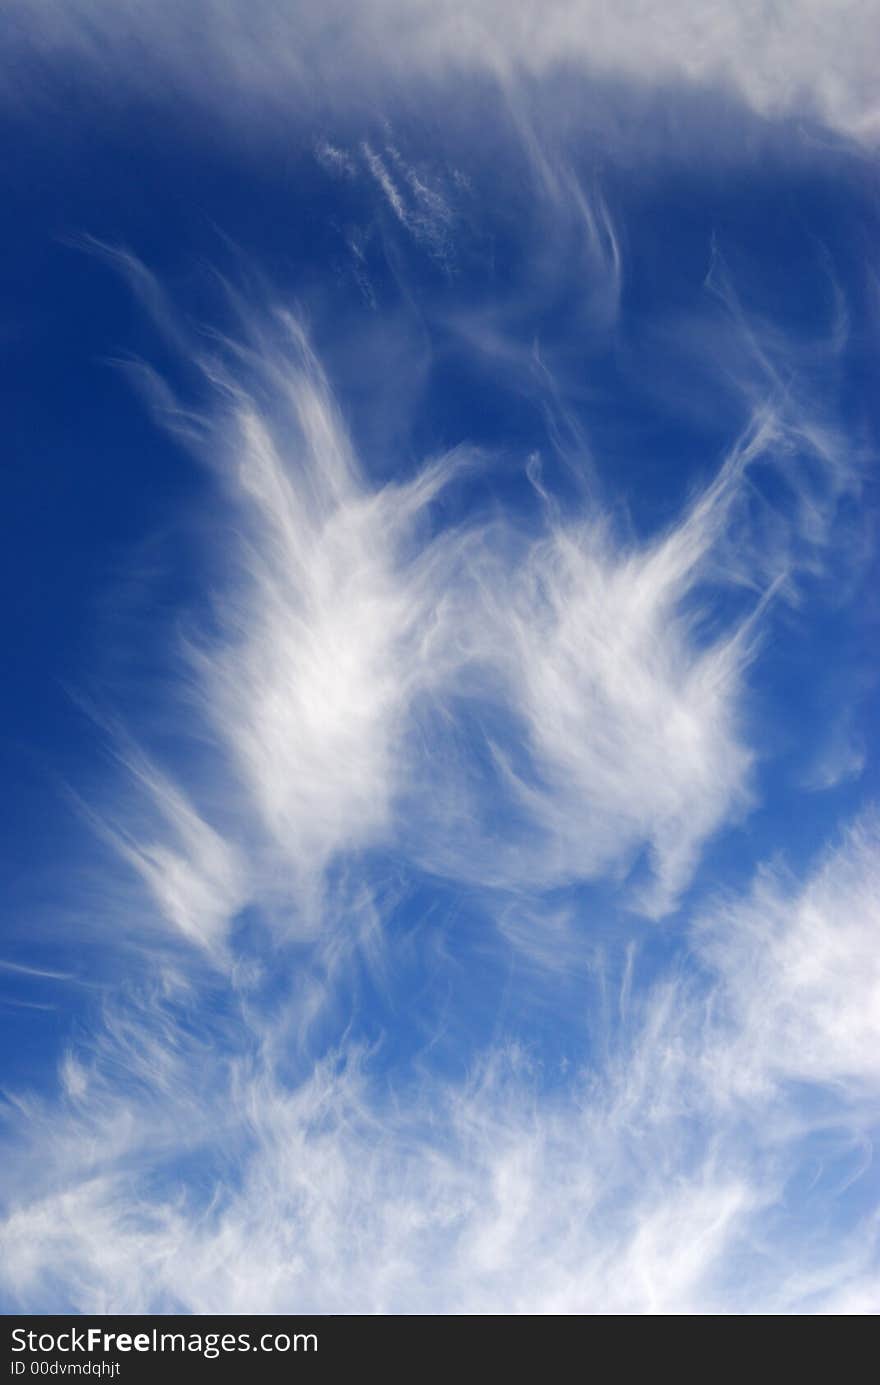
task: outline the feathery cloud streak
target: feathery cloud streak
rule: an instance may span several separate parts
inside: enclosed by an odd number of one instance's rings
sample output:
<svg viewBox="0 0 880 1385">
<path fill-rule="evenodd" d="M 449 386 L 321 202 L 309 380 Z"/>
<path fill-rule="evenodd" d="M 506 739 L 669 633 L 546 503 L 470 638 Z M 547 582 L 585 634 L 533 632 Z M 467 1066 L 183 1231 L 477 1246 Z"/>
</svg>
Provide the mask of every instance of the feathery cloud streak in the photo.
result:
<svg viewBox="0 0 880 1385">
<path fill-rule="evenodd" d="M 667 531 L 642 543 L 623 537 L 596 499 L 563 516 L 538 485 L 531 515 L 431 526 L 430 506 L 461 471 L 481 464 L 461 450 L 435 460 L 404 483 L 370 484 L 301 323 L 282 307 L 263 320 L 245 312 L 241 341 L 215 334 L 190 340 L 145 267 L 126 254 L 107 251 L 207 388 L 204 404 L 178 402 L 147 368 L 140 368 L 161 418 L 216 471 L 236 507 L 235 539 L 223 556 L 234 576 L 215 607 L 221 638 L 194 643 L 188 654 L 222 761 L 235 775 L 227 794 L 253 810 L 236 830 L 252 859 L 244 871 L 257 898 L 272 876 L 304 907 L 335 860 L 373 846 L 400 849 L 440 875 L 497 888 L 545 888 L 627 871 L 647 849 L 651 874 L 632 901 L 653 916 L 668 912 L 690 880 L 705 839 L 748 806 L 753 753 L 743 721 L 746 670 L 756 648 L 764 604 L 785 582 L 796 586 L 799 562 L 815 564 L 833 517 L 833 498 L 856 479 L 819 416 L 803 411 L 793 382 L 783 392 L 763 356 L 764 396 L 746 397 L 751 420 L 714 479 Z M 124 847 L 171 922 L 187 933 L 221 934 L 247 899 L 240 863 L 185 798 L 152 771 L 137 771 L 172 832 L 168 846 Z M 754 469 L 776 469 L 798 503 L 784 512 L 764 503 L 751 539 Z M 706 639 L 711 590 L 755 587 L 751 608 Z"/>
<path fill-rule="evenodd" d="M 372 1 L 334 0 L 317 11 L 311 4 L 273 0 L 219 6 L 193 0 L 182 6 L 161 1 L 150 6 L 104 0 L 29 0 L 12 6 L 14 52 L 20 63 L 13 91 L 23 98 L 28 69 L 20 60 L 35 59 L 39 73 L 48 65 L 75 63 L 112 91 L 123 71 L 152 102 L 161 88 L 210 108 L 212 116 L 227 119 L 231 105 L 220 93 L 235 92 L 234 121 L 280 113 L 327 96 L 344 103 L 372 94 L 390 79 L 402 83 L 484 73 L 503 82 L 520 73 L 541 78 L 558 69 L 578 70 L 595 79 L 627 82 L 646 89 L 679 86 L 726 89 L 759 115 L 807 117 L 859 139 L 876 140 L 878 112 L 874 78 L 875 54 L 873 6 L 862 0 L 831 7 L 816 0 L 801 0 L 782 9 L 760 0 L 745 4 L 727 0 L 700 7 L 683 0 L 647 6 L 630 0 L 610 8 L 588 0 L 517 0 L 515 7 L 497 0 Z M 40 99 L 36 88 L 26 100 Z"/>
<path fill-rule="evenodd" d="M 356 1049 L 332 1051 L 299 1085 L 282 1080 L 265 1027 L 255 1036 L 243 1009 L 199 1038 L 185 1019 L 196 998 L 144 988 L 109 1016 L 106 1035 L 92 1052 L 68 1061 L 62 1106 L 27 1109 L 21 1154 L 11 1162 L 20 1203 L 4 1224 L 4 1272 L 9 1292 L 34 1305 L 50 1303 L 77 1311 L 281 1311 L 294 1301 L 305 1311 L 683 1313 L 863 1311 L 875 1291 L 876 1224 L 853 1215 L 849 1233 L 832 1235 L 828 1205 L 843 1208 L 869 1167 L 869 1133 L 877 1111 L 877 827 L 865 819 L 800 889 L 766 869 L 749 894 L 708 914 L 700 947 L 709 972 L 663 982 L 641 995 L 633 1024 L 614 1038 L 604 1068 L 578 1073 L 562 1097 L 541 1092 L 540 1075 L 515 1044 L 484 1056 L 464 1085 L 433 1082 L 393 1090 L 370 1073 L 370 1056 Z M 814 1169 L 807 1227 L 787 1207 L 786 1189 Z M 202 1206 L 205 1171 L 226 1169 L 216 1193 Z M 178 1167 L 184 1155 L 203 1170 L 189 1188 Z M 816 1091 L 812 1110 L 798 1095 L 799 1083 Z"/>
</svg>

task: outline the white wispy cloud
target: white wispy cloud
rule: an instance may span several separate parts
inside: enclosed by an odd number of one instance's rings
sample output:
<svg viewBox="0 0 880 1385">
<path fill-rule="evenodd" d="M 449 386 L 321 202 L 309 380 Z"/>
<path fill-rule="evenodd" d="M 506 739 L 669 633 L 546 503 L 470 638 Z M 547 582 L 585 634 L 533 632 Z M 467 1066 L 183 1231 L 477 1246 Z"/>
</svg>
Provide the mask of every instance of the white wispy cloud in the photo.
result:
<svg viewBox="0 0 880 1385">
<path fill-rule="evenodd" d="M 234 845 L 230 844 L 203 819 L 181 791 L 139 755 L 128 762 L 128 769 L 156 812 L 161 827 L 166 829 L 164 836 L 155 840 L 139 838 L 119 827 L 107 826 L 103 830 L 122 858 L 137 872 L 164 919 L 188 940 L 212 952 L 222 948 L 228 923 L 248 897 L 244 866 Z"/>
<path fill-rule="evenodd" d="M 186 326 L 148 270 L 127 252 L 97 247 L 130 283 L 197 387 L 181 399 L 148 367 L 134 367 L 160 420 L 207 465 L 227 497 L 223 562 L 210 635 L 190 638 L 182 665 L 213 741 L 227 824 L 221 832 L 196 797 L 131 752 L 128 765 L 166 828 L 165 840 L 116 832 L 117 843 L 164 913 L 186 935 L 215 949 L 248 902 L 287 899 L 288 928 L 312 930 L 329 871 L 367 849 L 394 851 L 442 875 L 496 889 L 541 889 L 602 877 L 631 878 L 629 903 L 655 917 L 674 909 L 710 836 L 748 810 L 756 751 L 748 727 L 748 673 L 776 595 L 796 598 L 801 572 L 821 572 L 840 496 L 857 484 L 858 467 L 827 423 L 832 404 L 806 400 L 787 339 L 751 322 L 719 268 L 712 286 L 745 342 L 735 385 L 748 421 L 714 477 L 661 534 L 637 540 L 622 527 L 595 483 L 564 515 L 527 461 L 537 498 L 532 514 L 441 522 L 435 503 L 458 475 L 486 464 L 463 448 L 429 462 L 406 481 L 376 483 L 365 470 L 331 387 L 298 316 L 282 305 L 258 309 L 231 293 L 237 333 L 199 333 Z M 715 615 L 718 594 L 744 588 L 753 595 L 736 617 Z M 781 477 L 792 504 L 762 498 L 758 481 L 767 472 Z M 553 375 L 544 367 L 538 381 L 558 415 Z"/>
<path fill-rule="evenodd" d="M 829 790 L 846 781 L 858 779 L 866 767 L 866 750 L 864 742 L 853 725 L 854 717 L 850 714 L 841 717 L 831 728 L 824 745 L 820 746 L 812 763 L 803 775 L 801 783 L 804 788 L 815 791 Z"/>
<path fill-rule="evenodd" d="M 3 1272 L 11 1302 L 64 1304 L 76 1311 L 280 1311 L 295 1302 L 302 1311 L 397 1312 L 776 1313 L 870 1311 L 876 1279 L 876 1224 L 856 1218 L 850 1231 L 829 1235 L 828 1211 L 846 1204 L 848 1152 L 869 1137 L 878 1119 L 876 934 L 878 842 L 876 822 L 868 817 L 801 884 L 765 867 L 750 893 L 711 910 L 700 936 L 707 976 L 661 978 L 639 992 L 634 1021 L 618 1033 L 602 1065 L 549 1093 L 525 1048 L 507 1043 L 485 1055 L 466 1081 L 411 1081 L 390 1092 L 371 1073 L 371 1056 L 355 1048 L 332 1052 L 301 1080 L 283 1078 L 265 1018 L 254 1028 L 244 1014 L 216 1020 L 204 1036 L 180 1024 L 195 998 L 144 990 L 140 1007 L 129 994 L 94 1051 L 79 1053 L 59 1103 L 31 1105 L 9 1163 L 16 1204 L 3 1223 Z M 786 1185 L 818 1166 L 811 1228 L 786 1212 Z M 190 1189 L 180 1159 L 197 1154 L 200 1178 Z M 27 1156 L 33 1140 L 45 1150 L 38 1164 Z"/>
<path fill-rule="evenodd" d="M 649 911 L 666 912 L 689 877 L 701 842 L 723 820 L 746 805 L 751 755 L 737 722 L 737 704 L 750 651 L 749 636 L 740 630 L 708 646 L 701 642 L 684 606 L 699 581 L 701 564 L 719 522 L 728 480 L 723 473 L 719 483 L 663 540 L 641 549 L 617 544 L 603 523 L 564 524 L 535 545 L 509 584 L 499 581 L 488 597 L 495 648 L 488 631 L 481 636 L 481 648 L 491 648 L 531 752 L 533 779 L 507 772 L 515 794 L 525 810 L 529 833 L 541 829 L 532 846 L 516 844 L 525 871 L 548 880 L 590 877 L 623 864 L 643 845 L 651 845 L 655 885 L 643 902 Z M 728 467 L 740 464 L 737 452 Z"/>
<path fill-rule="evenodd" d="M 194 100 L 238 124 L 321 103 L 330 92 L 334 101 L 347 103 L 378 94 L 389 80 L 401 85 L 468 72 L 509 80 L 519 74 L 551 78 L 560 71 L 583 71 L 599 81 L 623 79 L 638 88 L 729 92 L 761 115 L 809 117 L 860 139 L 876 139 L 878 114 L 874 76 L 874 12 L 869 0 L 849 0 L 837 6 L 807 0 L 781 7 L 762 1 L 719 0 L 703 7 L 684 0 L 647 5 L 629 0 L 611 7 L 588 0 L 456 0 L 369 0 L 335 0 L 322 6 L 273 0 L 218 6 L 198 0 L 182 4 L 161 0 L 148 7 L 126 0 L 21 0 L 12 7 L 11 55 L 16 62 L 11 89 L 17 99 L 32 102 L 48 94 L 45 86 L 35 88 L 22 61 L 29 53 L 50 64 L 71 63 L 104 86 L 135 85 L 151 97 L 159 90 Z"/>
<path fill-rule="evenodd" d="M 857 1099 L 866 1092 L 876 1097 L 880 1075 L 877 1053 L 880 1036 L 880 970 L 876 942 L 880 921 L 880 865 L 877 820 L 872 816 L 854 826 L 840 851 L 829 858 L 804 887 L 777 869 L 761 873 L 748 900 L 718 903 L 705 927 L 702 952 L 723 977 L 725 1002 L 730 1006 L 741 1037 L 729 1053 L 733 1063 L 728 1082 L 744 1089 L 785 1080 L 835 1084 Z"/>
<path fill-rule="evenodd" d="M 448 265 L 451 254 L 453 213 L 447 201 L 437 189 L 431 187 L 403 158 L 393 144 L 386 147 L 386 160 L 365 141 L 360 149 L 368 170 L 400 224 L 442 264 Z M 389 168 L 389 162 L 393 163 L 398 182 Z"/>
</svg>

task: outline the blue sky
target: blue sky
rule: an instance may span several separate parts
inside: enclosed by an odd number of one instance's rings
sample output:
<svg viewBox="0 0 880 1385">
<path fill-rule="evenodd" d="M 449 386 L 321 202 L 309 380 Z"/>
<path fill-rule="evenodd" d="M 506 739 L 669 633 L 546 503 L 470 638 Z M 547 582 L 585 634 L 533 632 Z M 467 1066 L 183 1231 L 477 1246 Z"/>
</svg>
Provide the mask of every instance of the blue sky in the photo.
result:
<svg viewBox="0 0 880 1385">
<path fill-rule="evenodd" d="M 877 680 L 877 120 L 869 63 L 870 7 L 696 5 L 460 4 L 46 4 L 14 5 L 3 97 L 4 531 L 7 673 L 1 689 L 5 867 L 0 984 L 4 1060 L 1 1303 L 5 1311 L 704 1314 L 867 1314 L 880 1307 L 876 1168 L 880 1035 Z"/>
</svg>

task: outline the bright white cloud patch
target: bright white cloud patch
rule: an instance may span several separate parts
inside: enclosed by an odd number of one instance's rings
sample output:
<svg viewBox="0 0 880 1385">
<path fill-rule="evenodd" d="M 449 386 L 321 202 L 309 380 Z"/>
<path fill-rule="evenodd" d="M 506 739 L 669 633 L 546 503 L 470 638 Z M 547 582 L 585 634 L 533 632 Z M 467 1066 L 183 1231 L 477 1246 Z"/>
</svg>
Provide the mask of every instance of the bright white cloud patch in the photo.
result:
<svg viewBox="0 0 880 1385">
<path fill-rule="evenodd" d="M 861 1227 L 831 1246 L 820 1227 L 785 1226 L 785 1185 L 816 1164 L 812 1142 L 826 1132 L 824 1159 L 842 1158 L 850 1174 L 833 1171 L 831 1200 L 869 1172 L 863 1149 L 877 1115 L 877 824 L 864 820 L 797 892 L 784 877 L 764 871 L 748 896 L 716 909 L 704 926 L 724 944 L 701 949 L 714 968 L 710 976 L 654 986 L 640 996 L 632 1029 L 614 1040 L 604 1068 L 577 1074 L 563 1096 L 539 1095 L 539 1075 L 516 1046 L 488 1053 L 465 1085 L 437 1081 L 392 1092 L 370 1076 L 370 1060 L 356 1051 L 333 1053 L 300 1083 L 282 1080 L 266 1025 L 258 1049 L 248 1056 L 244 1011 L 204 1043 L 175 1038 L 189 1002 L 148 993 L 114 1018 L 97 1051 L 81 1055 L 62 1108 L 32 1107 L 12 1169 L 18 1205 L 3 1225 L 4 1271 L 10 1292 L 41 1305 L 61 1278 L 66 1305 L 77 1311 L 283 1311 L 294 1300 L 303 1311 L 386 1312 L 786 1313 L 835 1311 L 839 1301 L 871 1302 L 871 1230 Z M 237 1171 L 208 1209 L 175 1192 L 174 1160 L 183 1155 L 234 1163 Z M 806 1084 L 815 1094 L 812 1117 L 790 1084 Z M 48 1153 L 36 1167 L 27 1150 L 49 1138 Z M 164 1167 L 169 1189 L 157 1192 L 156 1173 Z M 749 1276 L 729 1267 L 750 1263 Z"/>
<path fill-rule="evenodd" d="M 594 79 L 629 82 L 648 89 L 683 85 L 694 90 L 726 89 L 763 116 L 809 116 L 858 138 L 877 138 L 874 13 L 870 0 L 847 0 L 842 6 L 807 0 L 781 7 L 762 0 L 721 0 L 705 6 L 681 0 L 646 5 L 628 0 L 611 7 L 588 0 L 476 0 L 330 0 L 318 10 L 311 3 L 260 0 L 217 7 L 201 0 L 145 6 L 108 0 L 30 0 L 16 5 L 15 47 L 46 60 L 85 63 L 99 82 L 115 85 L 120 72 L 152 91 L 161 78 L 175 93 L 208 104 L 217 115 L 228 105 L 219 94 L 232 87 L 240 98 L 235 110 L 261 118 L 330 91 L 343 103 L 375 91 L 376 83 L 485 73 L 506 82 L 521 73 L 540 78 L 557 71 L 577 69 Z"/>
<path fill-rule="evenodd" d="M 805 887 L 773 870 L 762 871 L 749 900 L 719 904 L 707 928 L 703 953 L 724 976 L 726 997 L 742 1033 L 730 1081 L 745 1088 L 781 1080 L 835 1083 L 858 1099 L 876 1092 L 880 1075 L 877 1054 L 880 1037 L 880 967 L 877 955 L 877 937 L 880 926 L 880 887 L 877 822 L 871 818 L 852 829 L 844 850 L 830 859 Z"/>
</svg>

